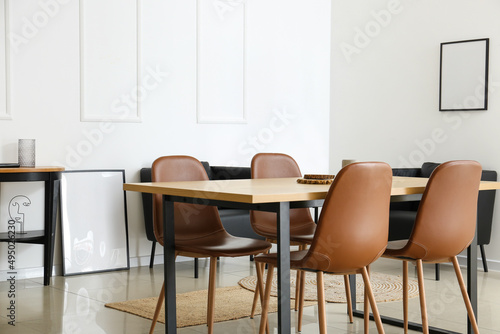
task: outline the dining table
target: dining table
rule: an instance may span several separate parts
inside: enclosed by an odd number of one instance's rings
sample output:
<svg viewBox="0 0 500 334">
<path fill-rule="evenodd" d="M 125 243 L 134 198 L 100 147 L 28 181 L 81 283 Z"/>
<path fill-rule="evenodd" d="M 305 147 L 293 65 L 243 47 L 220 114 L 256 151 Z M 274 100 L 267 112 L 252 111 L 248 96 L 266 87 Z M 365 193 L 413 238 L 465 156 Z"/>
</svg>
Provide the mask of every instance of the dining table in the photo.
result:
<svg viewBox="0 0 500 334">
<path fill-rule="evenodd" d="M 208 205 L 221 207 L 275 212 L 277 216 L 277 224 L 278 236 L 277 240 L 278 268 L 277 278 L 278 298 L 277 326 L 279 334 L 291 334 L 290 297 L 290 251 L 289 230 L 290 208 L 321 207 L 330 187 L 328 184 L 308 184 L 298 183 L 296 178 L 279 178 L 224 180 L 168 182 L 124 183 L 124 190 L 144 193 L 161 194 L 163 199 L 164 261 L 165 303 L 165 333 L 177 333 L 176 318 L 175 235 L 174 224 L 174 203 L 189 203 L 199 205 Z M 391 196 L 391 201 L 400 201 L 423 195 L 428 178 L 412 177 L 393 177 Z M 467 252 L 467 288 L 474 311 L 477 317 L 477 241 L 474 239 Z M 481 181 L 480 190 L 489 190 L 500 189 L 500 182 Z M 403 326 L 402 320 L 382 316 L 382 321 L 392 325 Z M 354 314 L 363 317 L 363 311 L 355 309 L 356 293 L 352 293 Z M 454 333 L 445 329 L 431 328 L 431 333 Z M 410 328 L 419 329 L 419 324 L 410 324 Z M 468 321 L 468 333 L 472 333 L 471 325 Z M 351 283 L 355 279 L 355 275 L 351 275 Z M 355 284 L 351 284 L 351 289 L 355 289 Z"/>
</svg>

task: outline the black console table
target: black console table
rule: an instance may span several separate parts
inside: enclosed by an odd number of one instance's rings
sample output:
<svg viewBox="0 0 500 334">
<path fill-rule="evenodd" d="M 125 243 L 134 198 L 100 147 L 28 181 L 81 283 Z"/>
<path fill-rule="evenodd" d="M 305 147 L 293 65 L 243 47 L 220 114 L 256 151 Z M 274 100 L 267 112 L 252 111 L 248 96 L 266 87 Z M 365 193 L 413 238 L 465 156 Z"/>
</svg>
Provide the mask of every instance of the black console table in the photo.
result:
<svg viewBox="0 0 500 334">
<path fill-rule="evenodd" d="M 16 234 L 15 243 L 22 243 L 39 244 L 44 245 L 44 285 L 49 285 L 52 273 L 56 224 L 57 208 L 59 200 L 59 193 L 61 173 L 64 169 L 63 167 L 34 167 L 30 168 L 20 167 L 18 168 L 0 168 L 0 182 L 28 182 L 43 181 L 45 184 L 44 207 L 44 230 L 27 231 L 26 234 Z M 8 233 L 0 233 L 0 242 L 7 242 L 12 240 L 9 237 Z"/>
</svg>

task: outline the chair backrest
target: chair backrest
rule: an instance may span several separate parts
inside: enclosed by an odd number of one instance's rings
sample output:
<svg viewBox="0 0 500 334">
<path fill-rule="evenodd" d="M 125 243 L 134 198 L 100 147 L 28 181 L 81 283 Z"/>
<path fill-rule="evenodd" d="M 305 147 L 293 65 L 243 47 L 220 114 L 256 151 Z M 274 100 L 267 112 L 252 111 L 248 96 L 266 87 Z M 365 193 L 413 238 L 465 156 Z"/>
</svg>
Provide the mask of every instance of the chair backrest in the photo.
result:
<svg viewBox="0 0 500 334">
<path fill-rule="evenodd" d="M 420 204 L 413 230 L 406 248 L 414 258 L 429 261 L 437 261 L 446 260 L 458 254 L 472 243 L 476 228 L 478 194 L 481 176 L 481 165 L 474 161 L 451 161 L 439 165 L 431 174 Z"/>
<path fill-rule="evenodd" d="M 251 176 L 253 179 L 266 178 L 271 178 L 302 177 L 300 169 L 296 161 L 291 156 L 280 153 L 258 153 L 252 158 L 251 167 Z M 259 211 L 250 211 L 250 220 L 253 228 L 258 232 L 259 230 L 259 226 L 276 226 L 276 214 L 274 213 Z M 290 210 L 290 224 L 292 228 L 295 224 L 309 221 L 312 222 L 313 220 L 309 209 L 306 208 L 302 209 L 294 209 Z"/>
<path fill-rule="evenodd" d="M 175 236 L 176 240 L 186 240 L 193 239 L 213 233 L 217 231 L 224 230 L 216 207 L 203 205 L 202 203 L 197 204 L 174 203 L 175 227 Z M 152 182 L 195 181 L 208 180 L 207 174 L 202 164 L 195 158 L 188 156 L 165 156 L 157 159 L 153 162 L 152 169 Z M 163 216 L 162 195 L 154 194 L 153 205 L 154 228 L 155 236 L 159 243 L 163 245 Z"/>
<path fill-rule="evenodd" d="M 360 162 L 350 164 L 343 168 L 335 178 L 330 188 L 324 203 L 315 233 L 314 239 L 304 260 L 307 268 L 321 270 L 327 272 L 353 272 L 368 265 L 381 256 L 387 247 L 388 235 L 389 208 L 392 184 L 392 170 L 388 164 L 381 162 Z"/>
</svg>

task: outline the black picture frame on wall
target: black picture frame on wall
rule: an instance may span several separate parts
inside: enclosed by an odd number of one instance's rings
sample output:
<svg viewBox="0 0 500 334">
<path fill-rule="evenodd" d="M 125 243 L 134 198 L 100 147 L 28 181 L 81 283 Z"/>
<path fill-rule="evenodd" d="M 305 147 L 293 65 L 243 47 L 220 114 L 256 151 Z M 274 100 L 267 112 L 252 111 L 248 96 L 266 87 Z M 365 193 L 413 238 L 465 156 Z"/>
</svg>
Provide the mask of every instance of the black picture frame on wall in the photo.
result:
<svg viewBox="0 0 500 334">
<path fill-rule="evenodd" d="M 465 40 L 441 43 L 440 52 L 440 74 L 439 97 L 439 111 L 460 111 L 487 110 L 488 106 L 488 80 L 489 58 L 489 38 L 481 38 L 483 39 Z"/>
</svg>

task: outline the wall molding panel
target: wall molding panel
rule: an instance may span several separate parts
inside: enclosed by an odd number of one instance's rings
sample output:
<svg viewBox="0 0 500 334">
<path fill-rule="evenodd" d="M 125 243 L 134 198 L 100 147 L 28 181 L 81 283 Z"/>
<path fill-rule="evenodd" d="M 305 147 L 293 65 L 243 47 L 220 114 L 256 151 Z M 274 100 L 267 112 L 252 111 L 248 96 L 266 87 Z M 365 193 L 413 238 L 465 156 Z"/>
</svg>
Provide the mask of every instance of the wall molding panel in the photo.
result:
<svg viewBox="0 0 500 334">
<path fill-rule="evenodd" d="M 143 90 L 140 79 L 141 71 L 141 5 L 140 0 L 109 0 L 104 2 L 97 0 L 80 0 L 80 107 L 81 121 L 141 122 L 141 102 L 146 94 L 140 94 Z"/>
<path fill-rule="evenodd" d="M 245 42 L 246 6 L 244 2 L 236 3 L 230 10 L 224 11 L 217 8 L 212 1 L 202 0 L 197 0 L 196 26 L 196 75 L 197 123 L 247 123 L 245 104 Z"/>
<path fill-rule="evenodd" d="M 0 0 L 0 120 L 11 120 L 12 116 L 10 111 L 9 96 L 9 82 L 10 54 L 9 39 L 7 38 L 9 30 L 9 18 L 8 20 L 9 7 L 8 0 Z"/>
</svg>

